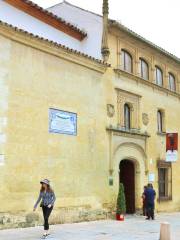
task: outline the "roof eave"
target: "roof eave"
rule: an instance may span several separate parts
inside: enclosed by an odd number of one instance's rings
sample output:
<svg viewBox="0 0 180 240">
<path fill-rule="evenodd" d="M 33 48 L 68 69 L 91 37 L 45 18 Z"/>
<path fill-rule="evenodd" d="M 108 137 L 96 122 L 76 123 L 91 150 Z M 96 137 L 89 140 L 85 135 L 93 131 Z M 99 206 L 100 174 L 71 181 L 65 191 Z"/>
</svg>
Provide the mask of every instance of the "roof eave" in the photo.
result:
<svg viewBox="0 0 180 240">
<path fill-rule="evenodd" d="M 60 48 L 66 51 L 67 52 L 74 54 L 74 55 L 83 57 L 83 58 L 91 61 L 100 66 L 104 67 L 106 70 L 106 68 L 112 66 L 109 64 L 104 62 L 103 60 L 97 59 L 93 57 L 81 52 L 70 48 L 66 46 L 50 40 L 28 32 L 13 26 L 5 22 L 2 22 L 0 19 L 0 27 L 8 29 L 16 32 L 17 33 L 26 35 L 26 36 L 34 39 L 39 40 L 40 43 L 45 43 L 50 44 L 50 45 L 55 47 L 56 48 Z M 10 34 L 11 38 L 15 37 L 15 34 L 11 34 L 13 33 Z"/>
<path fill-rule="evenodd" d="M 176 56 L 172 54 L 160 47 L 148 40 L 131 30 L 122 24 L 116 21 L 117 20 L 111 20 L 110 18 L 109 22 L 109 26 L 113 26 L 118 28 L 123 31 L 132 36 L 138 40 L 148 45 L 156 50 L 158 50 L 160 53 L 165 55 L 173 60 L 177 63 L 180 64 L 180 58 L 179 58 Z"/>
<path fill-rule="evenodd" d="M 50 12 L 45 9 L 44 9 L 31 1 L 27 0 L 15 0 L 17 1 L 11 0 L 4 0 L 5 2 L 30 15 L 47 24 L 61 31 L 78 40 L 81 41 L 86 37 L 87 37 L 87 33 L 82 30 L 81 30 L 74 25 L 57 16 Z"/>
</svg>

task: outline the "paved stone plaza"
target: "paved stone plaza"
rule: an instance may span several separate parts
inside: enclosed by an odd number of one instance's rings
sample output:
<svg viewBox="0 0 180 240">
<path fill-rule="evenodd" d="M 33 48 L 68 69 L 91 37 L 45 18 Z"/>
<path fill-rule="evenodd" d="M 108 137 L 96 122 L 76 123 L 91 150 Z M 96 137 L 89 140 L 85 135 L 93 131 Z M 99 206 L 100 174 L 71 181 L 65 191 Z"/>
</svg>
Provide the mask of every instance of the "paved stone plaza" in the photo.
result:
<svg viewBox="0 0 180 240">
<path fill-rule="evenodd" d="M 160 223 L 166 221 L 170 222 L 171 226 L 172 240 L 180 240 L 180 213 L 175 213 L 173 214 L 164 214 L 158 215 L 155 221 L 150 221 L 144 220 L 144 218 L 140 216 L 126 216 L 126 222 L 119 222 L 112 220 L 89 222 L 80 223 L 72 224 L 56 225 L 51 227 L 52 235 L 47 239 L 56 240 L 159 240 L 159 235 Z M 42 227 L 37 227 L 35 228 L 4 230 L 0 230 L 0 240 L 33 240 L 40 239 L 42 231 Z"/>
</svg>

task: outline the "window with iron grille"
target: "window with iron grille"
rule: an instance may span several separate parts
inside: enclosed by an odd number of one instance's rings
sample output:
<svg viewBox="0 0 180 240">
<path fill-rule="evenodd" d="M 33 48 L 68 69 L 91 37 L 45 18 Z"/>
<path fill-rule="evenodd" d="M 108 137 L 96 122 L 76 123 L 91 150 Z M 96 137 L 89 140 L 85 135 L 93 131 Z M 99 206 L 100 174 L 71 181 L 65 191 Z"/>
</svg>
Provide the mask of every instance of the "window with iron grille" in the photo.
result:
<svg viewBox="0 0 180 240">
<path fill-rule="evenodd" d="M 159 195 L 159 201 L 173 200 L 172 199 L 172 168 L 171 163 L 170 163 L 163 161 L 159 161 L 158 164 L 158 177 Z"/>
</svg>

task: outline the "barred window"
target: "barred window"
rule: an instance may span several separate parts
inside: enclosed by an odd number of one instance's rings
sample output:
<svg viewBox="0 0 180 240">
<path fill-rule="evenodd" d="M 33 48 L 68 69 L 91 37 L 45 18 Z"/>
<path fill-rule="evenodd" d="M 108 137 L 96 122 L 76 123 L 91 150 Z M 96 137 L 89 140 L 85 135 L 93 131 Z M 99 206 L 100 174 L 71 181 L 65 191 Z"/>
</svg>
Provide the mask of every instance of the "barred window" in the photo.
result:
<svg viewBox="0 0 180 240">
<path fill-rule="evenodd" d="M 163 161 L 158 161 L 158 176 L 159 194 L 159 201 L 172 200 L 172 170 L 171 163 L 170 163 Z"/>
</svg>

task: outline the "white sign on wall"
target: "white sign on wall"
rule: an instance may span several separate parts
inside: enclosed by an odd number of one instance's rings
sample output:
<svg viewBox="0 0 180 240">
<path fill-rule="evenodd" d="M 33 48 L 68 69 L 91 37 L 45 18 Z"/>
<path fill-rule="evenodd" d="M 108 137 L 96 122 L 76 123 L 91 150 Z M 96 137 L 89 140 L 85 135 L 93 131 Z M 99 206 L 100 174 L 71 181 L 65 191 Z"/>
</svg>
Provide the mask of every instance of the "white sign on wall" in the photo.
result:
<svg viewBox="0 0 180 240">
<path fill-rule="evenodd" d="M 75 113 L 68 112 L 60 110 L 54 109 L 49 109 L 49 132 L 51 133 L 55 133 L 71 135 L 77 135 L 77 114 Z"/>
<path fill-rule="evenodd" d="M 150 182 L 155 182 L 155 174 L 153 173 L 149 173 L 148 180 Z"/>
</svg>

